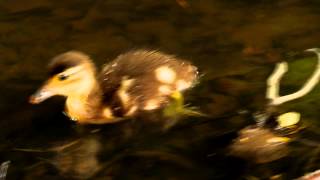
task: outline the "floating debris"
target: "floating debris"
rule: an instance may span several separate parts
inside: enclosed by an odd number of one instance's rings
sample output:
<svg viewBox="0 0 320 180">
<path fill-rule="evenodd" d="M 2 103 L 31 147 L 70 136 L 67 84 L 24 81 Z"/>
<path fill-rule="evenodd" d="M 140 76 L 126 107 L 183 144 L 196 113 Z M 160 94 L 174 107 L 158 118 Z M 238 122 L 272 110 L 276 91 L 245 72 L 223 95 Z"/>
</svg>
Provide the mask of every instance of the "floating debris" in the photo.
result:
<svg viewBox="0 0 320 180">
<path fill-rule="evenodd" d="M 266 128 L 250 126 L 241 130 L 238 138 L 234 140 L 234 141 L 230 147 L 230 153 L 235 156 L 243 158 L 258 163 L 265 163 L 280 159 L 280 158 L 285 157 L 288 153 L 288 149 L 287 145 L 290 140 L 290 138 L 279 136 L 274 133 L 270 130 Z"/>
<path fill-rule="evenodd" d="M 284 128 L 296 125 L 300 120 L 300 115 L 301 117 L 300 113 L 296 112 L 287 112 L 289 113 L 285 113 L 277 117 L 279 118 L 277 118 L 278 126 L 280 128 Z"/>
<path fill-rule="evenodd" d="M 320 49 L 318 48 L 313 48 L 305 50 L 308 52 L 312 52 L 316 54 L 318 58 L 318 64 L 315 70 L 311 76 L 306 82 L 301 89 L 291 94 L 282 96 L 279 96 L 279 89 L 280 81 L 283 76 L 288 70 L 288 63 L 286 62 L 282 62 L 277 64 L 274 71 L 269 77 L 267 81 L 267 87 L 268 85 L 266 96 L 266 98 L 271 100 L 270 105 L 279 105 L 284 103 L 290 101 L 294 100 L 306 95 L 307 94 L 318 84 L 320 77 Z"/>
<path fill-rule="evenodd" d="M 7 161 L 3 162 L 0 166 L 0 180 L 5 180 L 6 179 L 7 171 L 9 167 L 10 163 L 10 161 Z"/>
</svg>

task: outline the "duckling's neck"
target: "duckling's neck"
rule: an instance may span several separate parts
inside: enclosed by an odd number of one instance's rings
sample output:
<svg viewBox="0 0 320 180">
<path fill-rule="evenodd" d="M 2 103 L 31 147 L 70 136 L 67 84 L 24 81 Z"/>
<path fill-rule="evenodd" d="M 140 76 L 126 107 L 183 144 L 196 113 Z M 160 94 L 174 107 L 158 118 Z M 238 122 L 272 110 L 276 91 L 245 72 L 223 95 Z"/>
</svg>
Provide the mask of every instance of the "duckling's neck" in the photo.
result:
<svg viewBox="0 0 320 180">
<path fill-rule="evenodd" d="M 79 90 L 73 93 L 67 97 L 66 104 L 66 110 L 68 114 L 69 117 L 73 120 L 79 121 L 80 123 L 86 121 L 98 118 L 99 114 L 101 114 L 102 100 L 102 92 L 99 84 L 96 78 L 97 77 L 92 76 L 92 77 L 88 76 L 86 80 L 82 81 L 85 82 L 79 86 Z"/>
</svg>

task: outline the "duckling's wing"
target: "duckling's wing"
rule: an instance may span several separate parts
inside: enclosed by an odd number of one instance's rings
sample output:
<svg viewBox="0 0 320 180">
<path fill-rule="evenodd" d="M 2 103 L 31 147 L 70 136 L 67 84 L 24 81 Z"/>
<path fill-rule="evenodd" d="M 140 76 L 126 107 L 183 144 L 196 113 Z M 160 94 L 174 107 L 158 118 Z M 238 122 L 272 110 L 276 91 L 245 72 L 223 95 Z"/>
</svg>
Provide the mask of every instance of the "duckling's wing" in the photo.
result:
<svg viewBox="0 0 320 180">
<path fill-rule="evenodd" d="M 156 51 L 138 50 L 125 53 L 119 56 L 113 61 L 105 66 L 100 75 L 101 86 L 104 94 L 104 99 L 106 104 L 111 104 L 115 108 L 120 109 L 122 114 L 130 113 L 130 111 L 145 110 L 151 110 L 159 108 L 167 102 L 171 94 L 176 91 L 182 91 L 191 87 L 197 79 L 197 68 L 188 62 L 179 59 L 173 56 Z"/>
</svg>

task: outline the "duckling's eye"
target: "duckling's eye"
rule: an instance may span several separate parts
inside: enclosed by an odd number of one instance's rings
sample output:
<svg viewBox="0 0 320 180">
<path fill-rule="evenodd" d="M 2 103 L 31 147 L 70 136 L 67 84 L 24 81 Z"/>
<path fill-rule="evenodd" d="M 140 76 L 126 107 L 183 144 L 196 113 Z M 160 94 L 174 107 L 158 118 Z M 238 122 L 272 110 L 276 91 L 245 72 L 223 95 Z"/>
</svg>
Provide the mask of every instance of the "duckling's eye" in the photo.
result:
<svg viewBox="0 0 320 180">
<path fill-rule="evenodd" d="M 66 80 L 69 76 L 62 74 L 58 76 L 58 79 L 61 81 Z"/>
</svg>

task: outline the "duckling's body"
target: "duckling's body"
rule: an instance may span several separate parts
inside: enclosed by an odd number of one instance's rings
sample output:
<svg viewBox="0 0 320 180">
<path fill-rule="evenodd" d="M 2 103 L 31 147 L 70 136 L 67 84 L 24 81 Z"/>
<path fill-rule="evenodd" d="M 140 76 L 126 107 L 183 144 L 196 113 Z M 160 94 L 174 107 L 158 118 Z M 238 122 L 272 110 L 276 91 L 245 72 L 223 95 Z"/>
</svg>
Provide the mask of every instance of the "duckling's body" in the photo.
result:
<svg viewBox="0 0 320 180">
<path fill-rule="evenodd" d="M 50 78 L 45 84 L 31 99 L 31 103 L 39 103 L 48 98 L 55 95 L 62 95 L 67 97 L 66 104 L 66 112 L 70 118 L 81 123 L 111 123 L 116 122 L 122 117 L 134 116 L 140 112 L 154 110 L 161 108 L 168 103 L 170 95 L 175 92 L 180 92 L 193 86 L 197 78 L 197 68 L 188 62 L 178 59 L 173 56 L 156 51 L 138 50 L 134 50 L 120 55 L 114 60 L 104 66 L 100 74 L 96 75 L 96 71 L 91 59 L 86 55 L 80 52 L 74 51 L 67 52 L 57 56 L 53 59 L 49 67 L 52 73 Z"/>
</svg>

